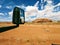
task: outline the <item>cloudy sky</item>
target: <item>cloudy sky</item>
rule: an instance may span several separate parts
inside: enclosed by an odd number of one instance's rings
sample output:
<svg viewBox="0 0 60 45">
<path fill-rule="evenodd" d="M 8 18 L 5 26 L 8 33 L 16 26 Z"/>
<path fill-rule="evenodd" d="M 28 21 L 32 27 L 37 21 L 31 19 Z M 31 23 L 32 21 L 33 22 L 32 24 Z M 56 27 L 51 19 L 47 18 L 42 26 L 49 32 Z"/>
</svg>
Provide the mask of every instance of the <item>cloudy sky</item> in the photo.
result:
<svg viewBox="0 0 60 45">
<path fill-rule="evenodd" d="M 54 20 L 60 20 L 60 0 L 0 0 L 0 22 L 4 22 L 8 21 L 8 22 L 12 21 L 12 15 L 14 7 L 16 6 L 25 10 L 25 21 L 29 21 L 27 22 L 32 21 L 38 18 L 48 18 Z"/>
</svg>

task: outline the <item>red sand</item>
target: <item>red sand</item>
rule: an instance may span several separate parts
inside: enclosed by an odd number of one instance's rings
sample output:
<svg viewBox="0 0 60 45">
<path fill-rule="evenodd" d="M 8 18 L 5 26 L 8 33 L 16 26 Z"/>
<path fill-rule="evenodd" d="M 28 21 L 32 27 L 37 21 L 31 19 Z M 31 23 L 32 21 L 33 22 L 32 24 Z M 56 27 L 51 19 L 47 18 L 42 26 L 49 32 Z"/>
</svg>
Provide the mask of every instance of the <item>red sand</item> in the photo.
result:
<svg viewBox="0 0 60 45">
<path fill-rule="evenodd" d="M 24 24 L 24 25 L 21 25 L 18 27 L 14 29 L 11 29 L 11 30 L 5 32 L 0 33 L 0 45 L 51 45 L 53 43 L 53 44 L 60 44 L 60 25 L 55 24 L 55 25 L 43 25 L 41 24 L 39 25 L 37 24 L 36 26 L 35 24 Z M 8 24 L 8 25 L 12 25 L 12 24 Z M 7 25 L 7 24 L 6 24 Z"/>
</svg>

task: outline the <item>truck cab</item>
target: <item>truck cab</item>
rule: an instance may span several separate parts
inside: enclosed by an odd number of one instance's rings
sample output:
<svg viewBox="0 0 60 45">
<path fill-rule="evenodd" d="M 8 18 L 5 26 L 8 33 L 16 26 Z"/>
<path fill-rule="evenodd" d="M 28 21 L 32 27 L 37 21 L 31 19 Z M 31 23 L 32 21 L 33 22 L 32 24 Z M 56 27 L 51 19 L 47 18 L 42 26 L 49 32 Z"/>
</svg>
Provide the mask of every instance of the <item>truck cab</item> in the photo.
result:
<svg viewBox="0 0 60 45">
<path fill-rule="evenodd" d="M 17 24 L 15 25 L 19 26 L 19 24 L 24 24 L 25 22 L 25 17 L 24 10 L 20 8 L 16 7 L 15 7 L 13 11 L 13 15 L 12 20 L 13 24 Z"/>
</svg>

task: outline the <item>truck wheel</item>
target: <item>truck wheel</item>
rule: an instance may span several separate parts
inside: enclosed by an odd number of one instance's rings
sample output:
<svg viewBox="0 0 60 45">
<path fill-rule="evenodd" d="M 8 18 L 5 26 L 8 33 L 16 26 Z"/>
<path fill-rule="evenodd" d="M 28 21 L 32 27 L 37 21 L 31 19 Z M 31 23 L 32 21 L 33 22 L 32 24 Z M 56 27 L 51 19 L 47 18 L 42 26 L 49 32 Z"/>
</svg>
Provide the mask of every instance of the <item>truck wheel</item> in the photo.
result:
<svg viewBox="0 0 60 45">
<path fill-rule="evenodd" d="M 18 28 L 19 26 L 19 24 L 15 24 L 17 25 Z"/>
</svg>

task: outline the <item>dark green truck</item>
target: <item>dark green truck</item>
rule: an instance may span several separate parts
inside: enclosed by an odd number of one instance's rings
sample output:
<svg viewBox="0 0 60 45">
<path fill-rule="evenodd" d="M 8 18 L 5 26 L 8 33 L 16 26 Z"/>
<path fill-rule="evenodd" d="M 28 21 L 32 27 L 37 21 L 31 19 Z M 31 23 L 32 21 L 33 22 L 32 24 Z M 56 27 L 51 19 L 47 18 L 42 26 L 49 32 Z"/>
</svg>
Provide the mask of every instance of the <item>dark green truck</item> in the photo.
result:
<svg viewBox="0 0 60 45">
<path fill-rule="evenodd" d="M 25 22 L 25 17 L 24 10 L 20 8 L 16 7 L 15 7 L 13 11 L 13 18 L 12 16 L 13 20 L 12 21 L 14 25 L 15 23 L 18 27 L 19 25 L 20 24 L 24 24 Z"/>
</svg>

